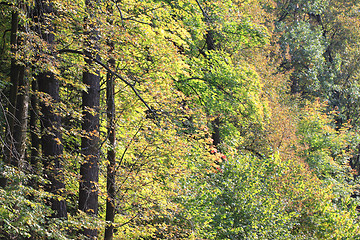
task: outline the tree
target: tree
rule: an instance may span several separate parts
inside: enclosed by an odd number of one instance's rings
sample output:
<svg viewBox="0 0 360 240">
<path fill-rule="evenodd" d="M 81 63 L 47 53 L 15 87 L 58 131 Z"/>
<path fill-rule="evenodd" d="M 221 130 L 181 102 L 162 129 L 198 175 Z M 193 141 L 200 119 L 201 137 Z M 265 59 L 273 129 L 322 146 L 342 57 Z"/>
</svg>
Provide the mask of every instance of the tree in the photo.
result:
<svg viewBox="0 0 360 240">
<path fill-rule="evenodd" d="M 106 208 L 106 217 L 105 219 L 107 223 L 105 231 L 105 240 L 113 239 L 114 228 L 115 212 L 116 202 L 115 204 L 116 194 L 116 154 L 115 150 L 116 146 L 116 124 L 115 117 L 116 113 L 115 108 L 115 86 L 114 77 L 112 73 L 108 72 L 106 82 L 107 86 L 106 87 L 107 116 L 108 120 L 107 132 L 109 141 L 109 145 L 107 155 L 108 164 L 107 165 L 107 183 L 106 187 L 107 191 Z M 109 63 L 113 70 L 115 64 L 115 60 L 110 58 Z"/>
<path fill-rule="evenodd" d="M 51 200 L 52 209 L 56 212 L 52 216 L 59 218 L 67 218 L 67 210 L 65 201 L 62 196 L 65 189 L 65 185 L 63 175 L 62 156 L 63 152 L 61 128 L 61 120 L 57 106 L 60 100 L 59 93 L 59 83 L 54 73 L 47 69 L 41 69 L 37 77 L 39 91 L 43 93 L 43 98 L 40 104 L 42 114 L 40 119 L 42 131 L 41 139 L 44 174 L 50 183 L 46 187 L 47 191 L 55 195 Z M 46 57 L 51 58 L 56 58 L 54 51 L 54 27 L 49 16 L 54 13 L 52 5 L 50 2 L 40 0 L 36 2 L 36 14 L 39 33 L 40 37 L 45 43 L 51 54 Z M 49 64 L 55 64 L 54 62 Z"/>
<path fill-rule="evenodd" d="M 87 214 L 95 217 L 98 213 L 98 198 L 99 164 L 99 159 L 100 155 L 99 146 L 99 120 L 100 88 L 100 76 L 98 71 L 93 69 L 94 60 L 91 58 L 98 58 L 97 52 L 99 48 L 97 44 L 99 32 L 96 25 L 92 22 L 94 16 L 92 11 L 95 11 L 95 2 L 88 0 L 84 3 L 87 8 L 88 17 L 85 20 L 85 51 L 87 54 L 86 58 L 85 56 L 86 68 L 83 73 L 83 82 L 86 86 L 86 90 L 83 91 L 82 96 L 83 121 L 82 128 L 86 135 L 81 138 L 81 146 L 83 158 L 83 162 L 81 163 L 80 170 L 79 203 L 79 209 Z M 84 235 L 91 239 L 95 239 L 97 235 L 97 229 L 84 229 Z"/>
<path fill-rule="evenodd" d="M 22 2 L 16 7 L 10 2 L 0 2 L 0 29 L 3 36 L 3 49 L 0 53 L 0 104 L 12 98 L 8 115 L 0 114 L 0 134 L 2 148 L 9 146 L 6 159 L 0 165 L 2 179 L 0 186 L 0 238 L 64 239 L 85 238 L 126 239 L 221 239 L 236 238 L 303 239 L 356 238 L 360 230 L 354 203 L 349 196 L 356 184 L 351 183 L 352 172 L 348 164 L 352 151 L 358 140 L 349 123 L 357 123 L 358 47 L 358 6 L 354 0 L 340 1 L 303 0 L 299 1 L 248 0 L 244 1 L 158 0 L 102 2 L 61 0 L 57 1 L 37 0 L 34 8 Z M 23 65 L 25 86 L 32 84 L 30 122 L 26 123 L 20 103 L 29 103 L 17 93 L 29 91 L 20 85 Z M 338 107 L 339 116 L 329 110 Z M 7 126 L 10 116 L 15 121 Z M 23 126 L 24 131 L 14 130 Z"/>
<path fill-rule="evenodd" d="M 18 35 L 19 15 L 19 11 L 16 9 L 12 11 L 11 18 L 11 36 L 10 40 L 12 57 L 11 58 L 10 79 L 11 85 L 7 118 L 8 122 L 7 126 L 7 130 L 6 159 L 7 162 L 19 167 L 23 164 L 25 155 L 25 143 L 26 139 L 27 119 L 28 101 L 29 103 L 29 84 L 28 79 L 25 75 L 25 63 L 20 63 L 18 59 L 16 59 L 17 48 L 21 43 L 17 36 Z"/>
<path fill-rule="evenodd" d="M 357 4 L 353 1 L 325 1 L 309 0 L 299 2 L 294 1 L 278 2 L 280 8 L 275 10 L 278 15 L 277 32 L 282 50 L 282 61 L 279 70 L 285 72 L 290 71 L 291 89 L 291 94 L 299 94 L 301 98 L 314 101 L 322 101 L 327 102 L 327 113 L 334 118 L 337 130 L 336 134 L 341 136 L 344 124 L 352 124 L 347 131 L 357 133 L 358 119 L 357 113 L 359 108 L 358 102 L 359 68 L 359 49 L 357 43 L 360 36 L 358 29 L 359 24 L 358 20 L 359 13 Z M 358 165 L 358 161 L 356 156 L 348 160 L 355 169 Z M 348 149 L 357 149 L 358 141 L 351 141 Z M 326 161 L 326 157 L 317 157 L 316 162 Z M 338 114 L 333 114 L 334 109 Z M 327 152 L 323 149 L 323 153 Z"/>
</svg>

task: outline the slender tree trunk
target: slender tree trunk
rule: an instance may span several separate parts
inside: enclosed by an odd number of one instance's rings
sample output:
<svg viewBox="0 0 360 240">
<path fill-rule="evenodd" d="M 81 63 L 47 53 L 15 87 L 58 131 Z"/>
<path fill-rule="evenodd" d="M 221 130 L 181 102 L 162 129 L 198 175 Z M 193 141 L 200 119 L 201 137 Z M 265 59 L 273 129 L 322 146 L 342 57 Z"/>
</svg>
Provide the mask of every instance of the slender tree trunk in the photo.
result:
<svg viewBox="0 0 360 240">
<path fill-rule="evenodd" d="M 216 48 L 214 38 L 215 31 L 212 29 L 211 24 L 211 20 L 207 13 L 201 5 L 199 1 L 197 0 L 196 1 L 197 3 L 204 16 L 208 29 L 206 35 L 205 34 L 206 47 L 208 51 L 216 50 Z M 219 145 L 221 141 L 220 134 L 220 119 L 218 115 L 211 123 L 213 128 L 212 139 L 213 139 L 213 143 L 214 147 Z M 205 55 L 204 53 L 205 57 L 208 57 Z"/>
<path fill-rule="evenodd" d="M 59 196 L 63 195 L 65 188 L 63 173 L 62 158 L 63 150 L 61 128 L 61 118 L 55 109 L 57 109 L 55 105 L 59 103 L 60 99 L 59 94 L 59 83 L 54 73 L 50 71 L 44 71 L 37 76 L 39 91 L 47 94 L 51 98 L 50 102 L 41 101 L 40 105 L 42 114 L 40 119 L 42 132 L 41 140 L 44 171 L 45 176 L 51 183 L 45 187 L 47 191 Z M 54 12 L 51 1 L 41 0 L 36 0 L 36 13 L 39 26 L 39 33 L 44 41 L 48 44 L 48 49 L 52 52 L 55 37 L 53 33 L 54 29 L 50 19 L 48 19 Z M 67 218 L 67 213 L 66 202 L 60 198 L 56 197 L 51 199 L 51 207 L 55 212 L 52 217 L 61 218 Z"/>
<path fill-rule="evenodd" d="M 98 165 L 100 152 L 99 145 L 99 114 L 100 92 L 100 77 L 99 72 L 93 70 L 93 61 L 91 57 L 85 59 L 86 63 L 86 68 L 83 74 L 83 83 L 88 86 L 87 91 L 83 91 L 82 97 L 83 109 L 83 120 L 82 127 L 83 131 L 87 133 L 86 136 L 81 138 L 81 146 L 83 157 L 83 161 L 80 167 L 80 174 L 81 176 L 79 190 L 79 210 L 83 211 L 89 215 L 96 217 L 98 213 L 98 181 L 99 167 Z M 98 57 L 97 52 L 99 48 L 97 44 L 99 38 L 96 26 L 85 18 L 85 28 L 87 32 L 85 44 L 87 56 Z M 93 14 L 95 1 L 90 0 L 86 0 L 85 3 L 90 18 L 95 18 Z M 90 239 L 96 239 L 98 234 L 96 229 L 84 229 L 83 234 Z"/>
<path fill-rule="evenodd" d="M 115 191 L 116 193 L 115 184 L 115 178 L 116 174 L 115 167 L 116 169 L 115 163 L 116 165 L 115 158 L 116 160 L 115 149 L 116 130 L 115 127 L 115 112 L 114 89 L 114 80 L 112 74 L 108 71 L 107 78 L 107 111 L 108 125 L 109 147 L 107 159 L 108 159 L 107 174 L 107 189 L 106 212 L 106 221 L 107 223 L 105 231 L 105 240 L 109 240 L 113 239 L 114 226 L 113 226 L 115 215 Z M 115 60 L 111 59 L 109 62 L 112 67 L 115 65 Z"/>
<path fill-rule="evenodd" d="M 39 137 L 38 120 L 39 120 L 38 99 L 36 95 L 36 93 L 38 90 L 38 82 L 36 81 L 32 81 L 32 93 L 31 97 L 30 124 L 30 129 L 31 147 L 31 151 L 30 162 L 34 172 L 38 174 L 38 167 L 39 151 L 40 141 Z"/>
<path fill-rule="evenodd" d="M 8 123 L 9 133 L 11 133 L 11 138 L 14 136 L 12 136 L 15 118 L 16 102 L 16 100 L 18 91 L 19 77 L 19 67 L 16 63 L 16 59 L 15 58 L 17 41 L 18 23 L 18 11 L 14 11 L 12 14 L 11 29 L 11 37 L 10 41 L 11 47 L 11 52 L 13 55 L 11 59 L 10 80 L 11 84 L 10 95 L 9 99 L 10 101 L 8 109 Z"/>
<path fill-rule="evenodd" d="M 25 77 L 25 67 L 21 65 L 19 75 L 19 89 L 16 102 L 15 120 L 14 125 L 14 131 L 13 136 L 15 147 L 15 152 L 13 156 L 13 164 L 18 163 L 17 164 L 21 169 L 24 165 L 25 160 L 26 142 L 28 117 L 29 95 L 29 82 L 27 77 Z"/>
<path fill-rule="evenodd" d="M 212 137 L 214 146 L 218 146 L 221 142 L 220 133 L 220 118 L 218 115 L 211 123 L 213 128 Z M 216 50 L 214 39 L 214 31 L 209 29 L 206 35 L 206 42 L 207 50 L 211 51 L 212 50 Z"/>
<path fill-rule="evenodd" d="M 109 71 L 108 71 L 106 79 L 106 94 L 107 114 L 108 124 L 107 129 L 109 142 L 109 146 L 107 154 L 108 163 L 107 168 L 107 188 L 106 211 L 106 217 L 105 215 L 106 223 L 104 240 L 113 240 L 114 229 L 115 209 L 116 204 L 115 200 L 116 188 L 115 190 L 116 164 L 116 159 L 115 144 L 116 138 L 115 115 L 115 101 L 114 97 L 115 93 L 114 78 L 113 74 Z M 114 44 L 112 40 L 108 38 L 109 53 L 110 57 L 114 50 Z M 112 56 L 108 62 L 111 69 L 115 69 L 115 60 Z M 113 13 L 112 5 L 111 3 L 107 5 L 107 11 L 111 17 Z M 107 22 L 112 25 L 113 23 L 112 19 L 108 17 Z"/>
</svg>

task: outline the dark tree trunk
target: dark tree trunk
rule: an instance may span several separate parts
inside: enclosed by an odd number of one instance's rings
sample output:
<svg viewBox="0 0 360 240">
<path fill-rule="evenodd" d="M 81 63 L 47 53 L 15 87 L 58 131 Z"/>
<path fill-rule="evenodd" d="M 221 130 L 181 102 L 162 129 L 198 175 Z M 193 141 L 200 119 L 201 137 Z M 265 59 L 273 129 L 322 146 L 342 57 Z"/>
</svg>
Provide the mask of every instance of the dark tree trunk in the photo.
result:
<svg viewBox="0 0 360 240">
<path fill-rule="evenodd" d="M 10 98 L 10 103 L 8 109 L 9 115 L 10 115 L 8 120 L 9 124 L 9 128 L 12 132 L 13 130 L 13 126 L 15 114 L 16 99 L 18 90 L 19 78 L 19 70 L 20 66 L 16 63 L 16 59 L 12 56 L 11 61 L 10 78 L 11 86 L 10 95 L 9 100 Z M 11 30 L 11 37 L 10 41 L 11 47 L 11 52 L 14 56 L 16 53 L 18 25 L 18 13 L 19 12 L 15 11 L 12 13 Z"/>
<path fill-rule="evenodd" d="M 37 76 L 39 91 L 48 94 L 51 100 L 49 101 L 45 100 L 40 102 L 41 114 L 42 112 L 40 119 L 42 132 L 41 139 L 42 152 L 44 172 L 45 177 L 50 181 L 45 190 L 59 196 L 63 195 L 65 188 L 63 173 L 62 158 L 63 150 L 61 128 L 61 118 L 57 110 L 56 104 L 58 104 L 60 100 L 59 93 L 59 83 L 54 73 L 50 71 L 44 71 Z M 35 15 L 36 15 L 35 21 L 38 21 L 40 29 L 38 29 L 42 39 L 46 41 L 49 50 L 52 51 L 55 37 L 53 33 L 54 29 L 50 19 L 52 14 L 55 14 L 52 5 L 51 1 L 37 0 L 36 3 Z M 66 201 L 56 197 L 51 199 L 51 207 L 55 212 L 52 217 L 61 218 L 67 218 L 67 214 Z M 54 55 L 54 53 L 49 53 Z"/>
<path fill-rule="evenodd" d="M 214 50 L 216 49 L 214 39 L 214 31 L 212 30 L 208 30 L 207 34 L 206 35 L 206 42 L 207 50 Z"/>
<path fill-rule="evenodd" d="M 23 101 L 27 100 L 27 86 L 24 77 L 25 71 L 25 67 L 18 64 L 14 56 L 16 54 L 18 42 L 17 34 L 18 32 L 18 26 L 19 16 L 18 11 L 12 11 L 11 30 L 11 36 L 10 40 L 12 57 L 11 60 L 10 79 L 11 85 L 8 108 L 7 117 L 7 130 L 6 135 L 5 158 L 5 162 L 9 164 L 9 163 L 17 167 L 24 156 L 22 148 L 24 145 L 25 136 L 22 131 L 24 124 L 22 121 L 26 120 L 25 111 L 28 103 Z M 17 134 L 15 140 L 15 124 L 16 126 Z M 19 95 L 20 91 L 18 90 L 22 88 L 21 95 Z"/>
<path fill-rule="evenodd" d="M 116 164 L 116 159 L 115 144 L 116 138 L 115 115 L 115 101 L 114 97 L 115 93 L 114 78 L 113 74 L 109 71 L 108 71 L 106 79 L 106 93 L 107 115 L 108 124 L 107 129 L 108 136 L 109 142 L 109 146 L 107 154 L 108 163 L 107 168 L 107 188 L 106 211 L 106 217 L 105 215 L 106 222 L 105 233 L 104 240 L 113 240 L 114 229 L 115 209 L 116 204 L 115 200 L 116 188 L 115 190 Z M 114 50 L 114 44 L 112 40 L 108 38 L 109 54 L 110 56 Z M 115 69 L 115 59 L 111 57 L 108 62 L 111 69 Z M 111 3 L 107 5 L 107 11 L 111 17 L 113 13 L 112 5 Z M 108 17 L 107 22 L 112 25 L 113 21 Z"/>
<path fill-rule="evenodd" d="M 86 32 L 85 41 L 86 55 L 91 57 L 86 57 L 86 68 L 83 73 L 83 82 L 87 87 L 87 91 L 83 91 L 82 97 L 83 109 L 83 119 L 82 128 L 85 133 L 86 131 L 86 136 L 81 138 L 81 146 L 83 157 L 83 161 L 80 167 L 80 174 L 81 176 L 79 188 L 79 209 L 89 215 L 96 217 L 98 213 L 98 181 L 99 167 L 98 165 L 100 152 L 99 145 L 99 114 L 100 92 L 100 77 L 99 72 L 94 70 L 93 62 L 92 58 L 97 58 L 98 56 L 96 52 L 99 50 L 97 43 L 99 39 L 96 25 L 87 19 L 85 19 L 84 24 Z M 91 0 L 86 0 L 85 5 L 91 19 L 95 19 L 94 12 L 95 2 Z M 98 233 L 96 229 L 84 229 L 83 234 L 90 239 L 96 239 Z"/>
<path fill-rule="evenodd" d="M 15 117 L 13 138 L 14 140 L 15 150 L 13 156 L 12 162 L 17 165 L 21 168 L 24 166 L 25 158 L 26 143 L 28 111 L 29 101 L 29 82 L 27 77 L 25 77 L 25 69 L 22 65 L 19 69 L 19 88 L 16 100 L 16 106 Z"/>
<path fill-rule="evenodd" d="M 108 159 L 107 174 L 107 189 L 106 212 L 106 221 L 107 223 L 105 231 L 105 240 L 109 240 L 113 239 L 114 226 L 113 226 L 115 215 L 115 191 L 116 193 L 115 184 L 115 178 L 116 174 L 115 167 L 116 162 L 115 161 L 116 157 L 115 152 L 115 141 L 116 137 L 115 126 L 115 112 L 114 89 L 114 82 L 112 74 L 108 71 L 107 78 L 107 111 L 108 125 L 109 147 L 107 159 Z M 111 59 L 109 62 L 111 66 L 115 66 L 115 60 Z"/>
<path fill-rule="evenodd" d="M 61 124 L 61 119 L 56 110 L 55 104 L 59 103 L 59 84 L 53 73 L 49 72 L 39 74 L 38 78 L 39 84 L 39 91 L 46 93 L 51 97 L 52 101 L 50 102 L 41 102 L 40 105 L 42 114 L 40 120 L 43 133 L 41 139 L 43 158 L 44 174 L 51 183 L 45 187 L 47 191 L 57 195 L 63 195 L 65 187 L 63 175 L 62 156 L 63 151 L 62 138 L 60 130 Z M 52 209 L 56 212 L 52 217 L 62 218 L 66 218 L 67 216 L 66 202 L 55 197 L 56 198 L 51 199 Z"/>
<path fill-rule="evenodd" d="M 213 143 L 214 146 L 218 146 L 221 142 L 220 135 L 220 131 L 219 127 L 220 125 L 220 121 L 219 117 L 216 117 L 214 121 L 212 121 L 213 131 L 212 135 Z"/>
<path fill-rule="evenodd" d="M 196 1 L 198 5 L 198 6 L 202 12 L 204 19 L 205 17 L 206 24 L 208 28 L 207 32 L 205 35 L 205 41 L 206 45 L 205 46 L 208 51 L 212 51 L 217 49 L 219 47 L 215 45 L 215 41 L 214 37 L 216 33 L 212 26 L 212 22 L 208 14 L 201 5 L 199 1 L 197 0 Z M 212 135 L 213 143 L 214 147 L 219 145 L 221 141 L 220 134 L 220 119 L 218 115 L 211 123 L 213 130 Z M 202 53 L 206 59 L 208 57 L 203 51 Z"/>
<path fill-rule="evenodd" d="M 213 144 L 214 146 L 218 146 L 219 145 L 221 141 L 220 136 L 220 119 L 218 115 L 212 122 L 213 131 L 212 134 Z M 214 34 L 215 34 L 213 30 L 209 30 L 206 35 L 206 42 L 207 50 L 211 51 L 216 49 L 214 39 Z"/>
<path fill-rule="evenodd" d="M 99 107 L 100 78 L 98 74 L 94 74 L 89 72 L 83 72 L 83 83 L 88 86 L 88 91 L 83 93 L 82 99 L 83 101 L 83 110 L 84 118 L 82 128 L 87 134 L 86 136 L 81 138 L 81 146 L 84 159 L 80 169 L 81 181 L 80 179 L 79 198 L 79 209 L 90 215 L 96 216 L 98 212 L 98 173 L 99 169 L 98 165 L 99 157 Z M 97 235 L 97 230 L 85 229 L 84 234 L 91 239 L 95 239 Z"/>
<path fill-rule="evenodd" d="M 9 99 L 10 101 L 8 109 L 9 116 L 8 120 L 10 132 L 13 132 L 15 113 L 16 99 L 18 91 L 19 77 L 19 69 L 20 65 L 16 64 L 16 60 L 13 56 L 11 59 L 10 80 L 11 84 L 10 95 Z M 19 12 L 15 11 L 12 13 L 11 30 L 11 37 L 10 41 L 11 47 L 11 52 L 14 56 L 16 53 L 17 38 L 18 26 L 18 13 Z"/>
</svg>

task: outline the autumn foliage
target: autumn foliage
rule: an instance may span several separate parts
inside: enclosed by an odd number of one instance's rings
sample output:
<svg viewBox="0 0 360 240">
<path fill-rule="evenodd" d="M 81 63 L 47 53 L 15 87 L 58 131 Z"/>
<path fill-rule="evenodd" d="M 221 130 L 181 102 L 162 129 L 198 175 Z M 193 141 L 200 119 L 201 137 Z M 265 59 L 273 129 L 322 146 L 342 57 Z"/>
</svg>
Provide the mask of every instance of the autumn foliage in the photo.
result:
<svg viewBox="0 0 360 240">
<path fill-rule="evenodd" d="M 73 1 L 63 0 L 5 1 L 0 2 L 1 58 L 0 71 L 0 134 L 2 154 L 0 162 L 0 239 L 327 239 L 357 239 L 360 235 L 360 225 L 358 221 L 359 125 L 359 4 L 351 0 L 344 1 L 216 0 Z"/>
</svg>

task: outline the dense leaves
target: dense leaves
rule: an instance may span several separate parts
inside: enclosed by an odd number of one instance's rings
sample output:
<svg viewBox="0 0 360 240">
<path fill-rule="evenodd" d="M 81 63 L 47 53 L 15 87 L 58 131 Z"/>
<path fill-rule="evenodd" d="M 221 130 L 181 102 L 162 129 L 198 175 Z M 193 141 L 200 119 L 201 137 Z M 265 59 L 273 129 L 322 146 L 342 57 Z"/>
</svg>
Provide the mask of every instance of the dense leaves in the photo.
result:
<svg viewBox="0 0 360 240">
<path fill-rule="evenodd" d="M 323 187 L 320 180 L 316 177 L 309 173 L 305 163 L 294 162 L 293 160 L 281 161 L 276 155 L 265 159 L 260 159 L 250 155 L 239 154 L 232 157 L 223 165 L 221 173 L 213 173 L 205 175 L 201 178 L 196 174 L 184 182 L 185 192 L 182 200 L 186 203 L 190 220 L 199 225 L 195 227 L 194 236 L 203 236 L 207 239 L 313 239 L 327 239 L 337 236 L 347 237 L 356 235 L 358 231 L 352 220 L 347 220 L 350 215 L 356 216 L 356 209 L 348 209 L 349 200 L 342 202 L 341 208 L 332 204 L 333 194 L 330 187 Z"/>
<path fill-rule="evenodd" d="M 357 239 L 360 235 L 357 207 L 359 164 L 358 112 L 359 108 L 359 4 L 352 0 L 343 1 L 213 0 L 75 1 L 59 0 L 53 1 L 4 1 L 0 3 L 0 29 L 3 37 L 0 46 L 0 144 L 2 151 L 0 183 L 0 239 L 93 239 L 97 238 L 114 239 Z"/>
</svg>

